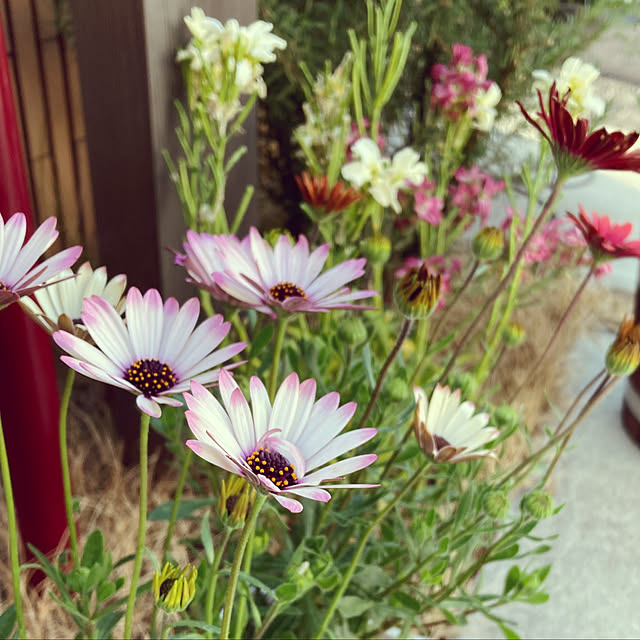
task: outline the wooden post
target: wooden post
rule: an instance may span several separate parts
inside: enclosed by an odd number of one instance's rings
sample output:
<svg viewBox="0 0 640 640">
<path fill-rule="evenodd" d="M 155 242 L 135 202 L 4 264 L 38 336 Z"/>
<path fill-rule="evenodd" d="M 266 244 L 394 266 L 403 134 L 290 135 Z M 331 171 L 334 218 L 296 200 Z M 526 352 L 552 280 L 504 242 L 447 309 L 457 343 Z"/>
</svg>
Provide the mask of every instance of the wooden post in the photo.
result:
<svg viewBox="0 0 640 640">
<path fill-rule="evenodd" d="M 184 282 L 185 273 L 173 265 L 173 257 L 164 247 L 180 248 L 185 231 L 178 197 L 161 154 L 165 147 L 175 156 L 179 147 L 174 131 L 178 121 L 173 101 L 183 96 L 181 72 L 175 61 L 176 51 L 188 42 L 190 35 L 183 20 L 194 4 L 189 0 L 113 0 L 103 1 L 71 0 L 75 30 L 94 198 L 99 255 L 110 274 L 127 273 L 129 283 L 144 291 L 152 287 L 160 289 L 164 296 L 173 295 L 182 300 L 195 294 L 193 287 Z M 227 205 L 233 210 L 247 183 L 257 183 L 257 165 L 255 149 L 256 122 L 255 113 L 246 123 L 248 152 L 230 178 Z M 220 0 L 202 0 L 197 4 L 209 15 L 224 21 L 234 16 L 243 25 L 257 19 L 256 0 L 244 0 L 240 3 Z M 109 399 L 121 434 L 133 440 L 137 431 L 138 414 L 129 395 L 111 389 Z"/>
</svg>

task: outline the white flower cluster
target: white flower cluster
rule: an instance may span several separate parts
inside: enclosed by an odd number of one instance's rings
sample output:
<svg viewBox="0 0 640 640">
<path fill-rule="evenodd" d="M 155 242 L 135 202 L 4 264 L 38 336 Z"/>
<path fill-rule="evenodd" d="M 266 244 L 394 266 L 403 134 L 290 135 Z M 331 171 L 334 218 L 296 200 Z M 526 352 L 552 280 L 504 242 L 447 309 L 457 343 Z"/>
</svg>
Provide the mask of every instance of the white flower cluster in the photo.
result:
<svg viewBox="0 0 640 640">
<path fill-rule="evenodd" d="M 352 153 L 357 160 L 346 164 L 342 168 L 342 176 L 354 186 L 359 189 L 366 185 L 367 190 L 378 203 L 384 207 L 391 207 L 397 214 L 402 210 L 397 196 L 400 190 L 409 188 L 409 183 L 416 185 L 422 183 L 427 176 L 428 168 L 424 162 L 419 161 L 419 153 L 408 147 L 404 148 L 394 154 L 393 158 L 383 157 L 377 144 L 369 138 L 360 138 L 352 147 Z"/>
<path fill-rule="evenodd" d="M 547 94 L 554 81 L 561 99 L 570 90 L 569 98 L 566 105 L 571 114 L 575 117 L 598 118 L 604 114 L 605 108 L 605 100 L 592 94 L 592 86 L 601 73 L 593 65 L 584 62 L 576 57 L 569 57 L 563 64 L 558 75 L 555 77 L 546 70 L 536 70 L 532 72 L 534 80 L 533 87 L 534 91 L 539 89 L 543 95 Z"/>
<path fill-rule="evenodd" d="M 301 145 L 314 150 L 320 161 L 327 160 L 334 140 L 346 136 L 351 124 L 351 118 L 348 107 L 351 95 L 350 71 L 352 59 L 352 55 L 349 51 L 344 57 L 341 62 L 331 74 L 329 71 L 319 74 L 312 88 L 312 96 L 302 107 L 305 118 L 305 122 L 295 129 L 294 135 Z"/>
<path fill-rule="evenodd" d="M 190 16 L 185 16 L 185 22 L 193 36 L 186 48 L 178 52 L 177 61 L 188 61 L 193 77 L 193 90 L 199 92 L 201 98 L 206 104 L 213 118 L 224 123 L 229 122 L 241 109 L 240 96 L 256 94 L 261 98 L 266 97 L 267 89 L 263 79 L 263 63 L 275 62 L 276 56 L 274 51 L 286 49 L 286 41 L 272 33 L 273 25 L 263 21 L 257 21 L 247 26 L 240 26 L 237 20 L 231 19 L 224 25 L 216 19 L 206 16 L 201 8 L 193 7 Z"/>
<path fill-rule="evenodd" d="M 474 109 L 472 121 L 473 127 L 478 130 L 487 132 L 492 128 L 497 112 L 496 107 L 502 96 L 500 88 L 494 81 L 486 90 L 480 89 L 477 92 L 474 99 Z"/>
</svg>

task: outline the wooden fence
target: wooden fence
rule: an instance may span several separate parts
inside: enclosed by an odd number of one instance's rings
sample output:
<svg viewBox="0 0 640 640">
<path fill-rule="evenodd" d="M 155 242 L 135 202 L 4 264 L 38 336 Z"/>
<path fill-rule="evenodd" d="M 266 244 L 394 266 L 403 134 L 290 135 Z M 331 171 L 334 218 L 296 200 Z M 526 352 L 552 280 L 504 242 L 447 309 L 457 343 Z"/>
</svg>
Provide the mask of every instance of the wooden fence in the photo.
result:
<svg viewBox="0 0 640 640">
<path fill-rule="evenodd" d="M 55 249 L 80 243 L 85 247 L 84 258 L 97 260 L 97 246 L 89 162 L 76 54 L 68 2 L 64 0 L 0 0 L 0 11 L 13 76 L 16 107 L 20 119 L 23 146 L 28 173 L 34 217 L 38 223 L 54 214 L 59 220 L 60 237 Z M 1 212 L 6 216 L 14 212 Z"/>
</svg>

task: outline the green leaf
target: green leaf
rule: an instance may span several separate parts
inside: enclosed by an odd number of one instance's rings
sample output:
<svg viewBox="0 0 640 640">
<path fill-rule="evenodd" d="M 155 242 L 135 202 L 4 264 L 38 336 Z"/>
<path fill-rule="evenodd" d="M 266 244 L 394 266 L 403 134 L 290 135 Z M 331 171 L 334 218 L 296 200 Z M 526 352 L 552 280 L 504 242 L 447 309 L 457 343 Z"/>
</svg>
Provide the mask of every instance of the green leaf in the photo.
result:
<svg viewBox="0 0 640 640">
<path fill-rule="evenodd" d="M 519 549 L 519 545 L 515 543 L 496 553 L 497 554 L 492 554 L 489 561 L 495 561 L 507 559 L 514 557 L 518 553 Z"/>
<path fill-rule="evenodd" d="M 107 599 L 115 593 L 116 589 L 116 584 L 113 582 L 108 582 L 103 584 L 98 588 L 97 595 L 98 601 L 102 601 Z"/>
<path fill-rule="evenodd" d="M 507 594 L 519 585 L 520 581 L 520 570 L 518 566 L 514 565 L 509 571 L 506 577 L 505 582 L 503 593 L 505 595 Z"/>
<path fill-rule="evenodd" d="M 421 605 L 417 600 L 405 593 L 401 592 L 396 592 L 392 599 L 392 603 L 408 609 L 414 613 L 418 613 L 421 609 Z"/>
<path fill-rule="evenodd" d="M 341 577 L 339 573 L 335 572 L 328 575 L 317 578 L 317 584 L 321 590 L 330 591 L 336 588 L 341 581 Z"/>
<path fill-rule="evenodd" d="M 13 632 L 16 625 L 16 608 L 15 604 L 11 604 L 0 616 L 0 638 L 10 638 L 13 636 Z"/>
<path fill-rule="evenodd" d="M 103 559 L 104 551 L 104 541 L 102 533 L 98 528 L 91 533 L 86 541 L 81 561 L 81 566 L 90 568 L 95 564 L 101 564 Z"/>
<path fill-rule="evenodd" d="M 296 584 L 292 583 L 283 583 L 278 586 L 275 591 L 276 596 L 279 601 L 285 603 L 291 602 L 295 600 L 298 596 L 298 589 Z"/>
<path fill-rule="evenodd" d="M 249 360 L 259 355 L 270 342 L 274 332 L 274 325 L 270 323 L 260 331 L 257 334 L 252 340 L 251 346 L 249 354 Z"/>
<path fill-rule="evenodd" d="M 101 640 L 110 638 L 112 630 L 125 613 L 121 610 L 116 610 L 100 617 L 96 625 L 96 637 Z"/>
<path fill-rule="evenodd" d="M 180 502 L 176 519 L 194 519 L 193 517 L 189 518 L 192 512 L 203 507 L 212 505 L 214 502 L 214 498 L 196 498 L 192 499 L 184 499 Z M 173 499 L 154 509 L 148 516 L 148 520 L 155 521 L 169 520 L 173 504 Z"/>
<path fill-rule="evenodd" d="M 498 622 L 499 625 L 504 635 L 507 640 L 520 640 L 520 636 L 512 629 L 508 627 L 501 622 Z"/>
<path fill-rule="evenodd" d="M 370 347 L 367 342 L 362 349 L 362 359 L 365 370 L 366 375 L 369 383 L 370 388 L 373 389 L 375 385 L 375 379 L 373 374 L 372 365 L 371 352 Z"/>
<path fill-rule="evenodd" d="M 338 603 L 338 609 L 344 618 L 350 618 L 359 616 L 370 608 L 374 606 L 374 602 L 360 598 L 356 596 L 343 596 Z"/>
<path fill-rule="evenodd" d="M 209 510 L 203 516 L 201 527 L 201 537 L 205 553 L 209 566 L 213 566 L 214 556 L 214 547 L 209 520 Z"/>
<path fill-rule="evenodd" d="M 518 600 L 532 604 L 542 604 L 546 603 L 549 599 L 549 594 L 542 592 L 538 592 L 530 595 L 524 596 L 519 597 Z"/>
</svg>

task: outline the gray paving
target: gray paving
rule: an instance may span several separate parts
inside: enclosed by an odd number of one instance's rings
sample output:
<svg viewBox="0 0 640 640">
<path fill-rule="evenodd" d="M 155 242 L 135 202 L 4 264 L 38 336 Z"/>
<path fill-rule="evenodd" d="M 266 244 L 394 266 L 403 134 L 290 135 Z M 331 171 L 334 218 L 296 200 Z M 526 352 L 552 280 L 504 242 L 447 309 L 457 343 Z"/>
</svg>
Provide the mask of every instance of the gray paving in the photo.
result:
<svg viewBox="0 0 640 640">
<path fill-rule="evenodd" d="M 536 561 L 538 565 L 553 562 L 553 568 L 547 580 L 550 602 L 537 606 L 516 604 L 505 606 L 500 612 L 512 621 L 522 638 L 640 638 L 640 546 L 636 537 L 640 526 L 640 501 L 635 493 L 640 485 L 640 450 L 624 432 L 620 415 L 625 381 L 622 381 L 580 427 L 555 472 L 554 492 L 557 505 L 565 503 L 563 510 L 539 528 L 542 533 L 559 533 L 552 552 Z M 640 54 L 635 43 L 640 41 L 640 27 L 630 20 L 615 26 L 582 57 L 599 65 L 605 76 L 599 84 L 623 107 L 613 111 L 606 124 L 627 130 L 640 127 L 640 111 L 637 100 L 640 90 Z M 613 221 L 634 223 L 634 238 L 640 237 L 640 174 L 600 171 L 575 180 L 568 185 L 559 208 L 575 211 L 580 203 L 589 211 L 608 214 Z M 578 340 L 568 363 L 569 378 L 568 399 L 601 368 L 604 354 L 614 336 L 613 332 L 603 329 Z M 637 260 L 625 259 L 614 263 L 614 272 L 599 284 L 628 293 L 631 300 L 638 285 L 640 271 Z M 500 630 L 490 621 L 476 615 L 458 635 L 465 638 L 492 638 L 501 636 Z M 483 577 L 483 591 L 501 591 L 508 565 L 486 567 Z"/>
</svg>

